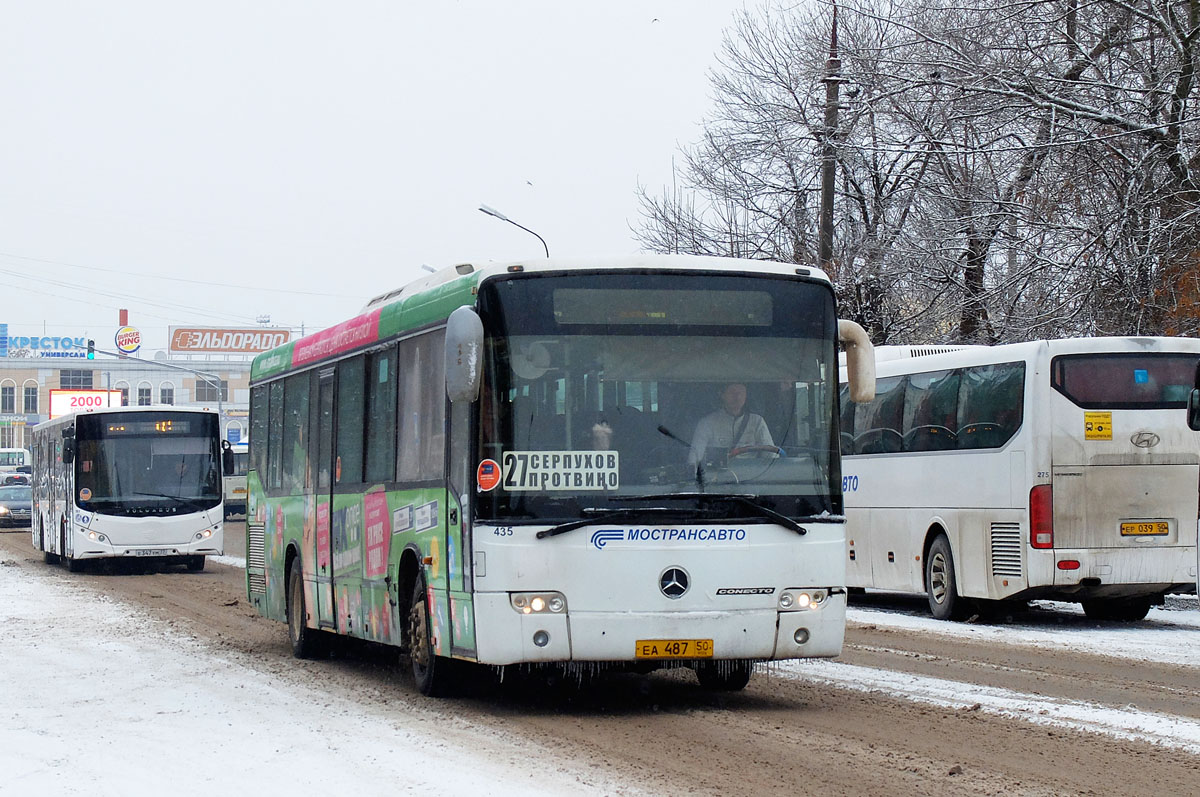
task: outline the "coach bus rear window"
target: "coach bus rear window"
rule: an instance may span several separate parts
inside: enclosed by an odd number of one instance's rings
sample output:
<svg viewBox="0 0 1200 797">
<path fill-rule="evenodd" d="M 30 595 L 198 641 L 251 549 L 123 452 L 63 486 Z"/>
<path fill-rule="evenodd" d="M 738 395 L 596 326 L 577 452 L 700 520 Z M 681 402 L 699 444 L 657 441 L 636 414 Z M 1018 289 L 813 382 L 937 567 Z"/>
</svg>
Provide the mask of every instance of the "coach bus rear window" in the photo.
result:
<svg viewBox="0 0 1200 797">
<path fill-rule="evenodd" d="M 1058 356 L 1052 360 L 1052 387 L 1081 408 L 1090 409 L 1174 409 L 1183 408 L 1192 385 L 1198 360 L 1194 355 L 1164 354 L 1160 353 L 1132 354 L 1095 354 Z"/>
</svg>

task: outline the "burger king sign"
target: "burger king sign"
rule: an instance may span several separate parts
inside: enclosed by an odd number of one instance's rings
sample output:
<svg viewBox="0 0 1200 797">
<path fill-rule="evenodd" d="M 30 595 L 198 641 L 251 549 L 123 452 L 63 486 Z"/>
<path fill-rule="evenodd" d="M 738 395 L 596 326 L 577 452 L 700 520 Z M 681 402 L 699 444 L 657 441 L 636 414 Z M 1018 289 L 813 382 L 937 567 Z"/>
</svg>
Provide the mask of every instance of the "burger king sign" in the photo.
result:
<svg viewBox="0 0 1200 797">
<path fill-rule="evenodd" d="M 141 342 L 141 337 L 140 332 L 137 328 L 130 326 L 124 326 L 117 330 L 114 339 L 116 349 L 119 353 L 127 355 L 135 353 L 140 348 Z"/>
</svg>

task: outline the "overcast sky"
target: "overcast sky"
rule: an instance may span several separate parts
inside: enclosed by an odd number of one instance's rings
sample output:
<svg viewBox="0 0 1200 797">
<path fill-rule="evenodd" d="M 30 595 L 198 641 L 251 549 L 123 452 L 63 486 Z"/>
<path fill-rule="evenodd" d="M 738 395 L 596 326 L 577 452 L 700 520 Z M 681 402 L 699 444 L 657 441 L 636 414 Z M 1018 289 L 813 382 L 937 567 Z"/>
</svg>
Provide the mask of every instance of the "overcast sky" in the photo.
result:
<svg viewBox="0 0 1200 797">
<path fill-rule="evenodd" d="M 368 298 L 420 276 L 422 267 L 539 256 L 538 239 L 476 210 L 484 202 L 544 236 L 553 255 L 626 254 L 638 251 L 631 229 L 638 219 L 637 185 L 658 189 L 669 183 L 679 147 L 695 141 L 711 108 L 708 77 L 726 29 L 748 0 L 617 0 L 587 4 L 560 0 L 379 2 L 220 2 L 0 0 L 0 272 L 3 310 L 11 334 L 85 335 L 110 344 L 120 307 L 127 307 L 148 348 L 165 346 L 168 325 L 253 324 L 264 313 L 276 324 L 317 329 L 354 316 Z"/>
</svg>

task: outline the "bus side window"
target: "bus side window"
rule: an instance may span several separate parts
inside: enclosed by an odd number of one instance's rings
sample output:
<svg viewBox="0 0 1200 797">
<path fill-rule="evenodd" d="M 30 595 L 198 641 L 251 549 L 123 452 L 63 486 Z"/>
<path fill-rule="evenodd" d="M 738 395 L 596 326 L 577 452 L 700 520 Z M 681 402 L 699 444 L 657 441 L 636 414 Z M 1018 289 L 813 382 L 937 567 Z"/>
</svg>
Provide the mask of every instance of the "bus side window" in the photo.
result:
<svg viewBox="0 0 1200 797">
<path fill-rule="evenodd" d="M 996 448 L 1004 445 L 1016 432 L 1022 421 L 1024 370 L 1023 362 L 965 368 L 959 410 L 958 449 Z"/>
<path fill-rule="evenodd" d="M 910 376 L 905 398 L 904 450 L 914 452 L 948 450 L 956 447 L 957 409 L 959 386 L 959 371 L 940 371 Z"/>
<path fill-rule="evenodd" d="M 902 450 L 902 429 L 906 377 L 887 377 L 877 379 L 875 399 L 871 403 L 858 406 L 855 419 L 855 452 L 861 454 L 892 453 Z"/>
<path fill-rule="evenodd" d="M 840 450 L 842 455 L 851 455 L 855 453 L 854 444 L 854 428 L 855 406 L 849 396 L 849 384 L 842 384 L 839 391 L 840 425 Z"/>
</svg>

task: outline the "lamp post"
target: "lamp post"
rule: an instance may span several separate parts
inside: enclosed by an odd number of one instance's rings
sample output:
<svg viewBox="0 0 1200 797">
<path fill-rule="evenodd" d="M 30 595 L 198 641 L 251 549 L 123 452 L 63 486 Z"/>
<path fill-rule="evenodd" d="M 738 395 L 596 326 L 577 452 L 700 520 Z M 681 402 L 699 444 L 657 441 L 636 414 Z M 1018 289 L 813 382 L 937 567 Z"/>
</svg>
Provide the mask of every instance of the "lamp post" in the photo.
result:
<svg viewBox="0 0 1200 797">
<path fill-rule="evenodd" d="M 509 223 L 535 236 L 544 246 L 546 258 L 550 257 L 548 247 L 544 239 L 538 234 L 532 230 L 514 221 L 501 212 L 482 203 L 478 209 L 482 212 L 488 215 Z"/>
</svg>

